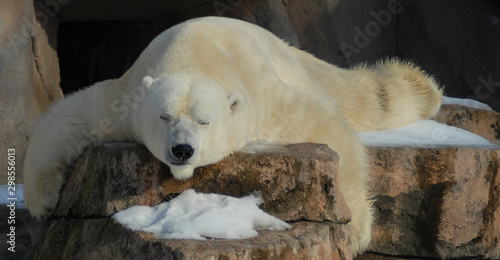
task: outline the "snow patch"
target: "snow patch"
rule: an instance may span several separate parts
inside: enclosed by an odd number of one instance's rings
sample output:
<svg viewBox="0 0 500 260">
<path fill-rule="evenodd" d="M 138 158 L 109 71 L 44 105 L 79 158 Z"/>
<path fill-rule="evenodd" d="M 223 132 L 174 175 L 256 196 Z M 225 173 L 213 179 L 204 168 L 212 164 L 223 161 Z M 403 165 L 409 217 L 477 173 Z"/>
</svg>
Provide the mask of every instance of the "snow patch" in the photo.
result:
<svg viewBox="0 0 500 260">
<path fill-rule="evenodd" d="M 112 218 L 122 224 L 126 225 L 129 229 L 154 233 L 158 239 L 193 239 L 202 240 L 206 238 L 244 239 L 257 236 L 258 229 L 279 230 L 289 229 L 290 225 L 264 212 L 257 206 L 263 202 L 261 195 L 257 193 L 241 198 L 237 198 L 216 194 L 208 194 L 196 193 L 192 188 L 183 192 L 173 199 L 153 207 L 145 206 L 134 206 L 115 214 Z"/>
<path fill-rule="evenodd" d="M 388 146 L 392 147 L 397 146 L 408 146 L 415 147 L 432 148 L 456 146 L 469 146 L 479 148 L 496 149 L 500 149 L 500 146 L 493 144 L 487 139 L 467 131 L 430 120 L 418 120 L 417 122 L 394 130 L 376 131 L 365 132 L 357 133 L 363 143 L 368 146 Z"/>
<path fill-rule="evenodd" d="M 454 98 L 450 97 L 442 96 L 442 105 L 459 105 L 477 109 L 488 110 L 493 110 L 488 105 L 475 100 L 469 99 Z"/>
</svg>

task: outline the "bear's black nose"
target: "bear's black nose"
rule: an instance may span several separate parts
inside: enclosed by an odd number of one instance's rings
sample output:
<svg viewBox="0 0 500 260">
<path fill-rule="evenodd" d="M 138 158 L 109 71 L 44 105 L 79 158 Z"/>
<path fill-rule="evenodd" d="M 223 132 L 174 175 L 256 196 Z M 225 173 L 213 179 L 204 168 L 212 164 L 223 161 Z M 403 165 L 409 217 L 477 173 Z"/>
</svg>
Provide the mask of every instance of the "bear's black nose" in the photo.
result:
<svg viewBox="0 0 500 260">
<path fill-rule="evenodd" d="M 183 161 L 188 159 L 192 157 L 194 152 L 194 147 L 193 149 L 190 145 L 184 144 L 180 144 L 182 145 L 177 145 L 172 148 L 172 152 L 174 156 L 178 159 Z"/>
</svg>

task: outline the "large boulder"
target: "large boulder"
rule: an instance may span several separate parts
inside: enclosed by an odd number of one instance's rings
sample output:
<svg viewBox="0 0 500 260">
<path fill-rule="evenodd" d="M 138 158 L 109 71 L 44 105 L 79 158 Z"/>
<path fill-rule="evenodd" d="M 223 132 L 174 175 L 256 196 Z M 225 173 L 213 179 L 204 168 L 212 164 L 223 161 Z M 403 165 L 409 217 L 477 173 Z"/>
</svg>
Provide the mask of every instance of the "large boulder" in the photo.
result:
<svg viewBox="0 0 500 260">
<path fill-rule="evenodd" d="M 373 241 L 370 251 L 386 255 L 445 258 L 483 257 L 500 258 L 500 150 L 477 149 L 468 147 L 457 147 L 433 149 L 421 149 L 406 147 L 369 147 L 368 151 L 372 162 L 372 177 L 371 186 L 375 195 L 376 221 L 373 232 Z"/>
<path fill-rule="evenodd" d="M 165 165 L 152 156 L 145 147 L 134 144 L 108 144 L 88 149 L 76 164 L 61 194 L 61 198 L 53 218 L 46 222 L 40 241 L 29 258 L 36 259 L 82 259 L 107 258 L 130 259 L 136 258 L 153 259 L 160 257 L 172 259 L 206 259 L 211 257 L 217 259 L 274 259 L 278 258 L 331 259 L 350 259 L 351 255 L 347 224 L 350 220 L 350 212 L 344 201 L 338 185 L 337 174 L 338 156 L 325 145 L 313 144 L 292 145 L 254 154 L 239 152 L 218 163 L 197 169 L 193 178 L 186 181 L 175 180 Z M 112 214 L 134 205 L 154 205 L 170 199 L 189 187 L 197 191 L 224 194 L 239 197 L 260 191 L 264 200 L 261 209 L 292 224 L 292 229 L 285 231 L 261 231 L 259 237 L 243 240 L 210 240 L 204 241 L 182 240 L 157 240 L 151 234 L 130 231 L 110 218 Z"/>
<path fill-rule="evenodd" d="M 16 175 L 18 184 L 22 182 L 22 164 L 26 148 L 29 131 L 35 119 L 48 108 L 50 104 L 62 96 L 62 92 L 59 86 L 59 64 L 57 56 L 57 19 L 49 17 L 43 10 L 37 9 L 30 0 L 22 0 L 18 1 L 3 1 L 0 11 L 0 61 L 0 150 L 6 153 L 8 149 L 15 149 Z M 0 156 L 0 165 L 7 165 L 7 156 Z M 2 177 L 0 183 L 5 183 L 7 179 Z"/>
<path fill-rule="evenodd" d="M 351 256 L 346 225 L 350 213 L 343 200 L 336 178 L 337 157 L 324 145 L 308 144 L 291 145 L 281 149 L 253 154 L 239 152 L 216 164 L 197 169 L 193 178 L 186 181 L 174 180 L 165 166 L 151 155 L 143 146 L 132 144 L 109 144 L 88 149 L 76 165 L 68 180 L 53 219 L 46 222 L 40 242 L 31 255 L 34 259 L 56 258 L 121 257 L 142 255 L 146 258 L 156 258 L 159 254 L 178 259 L 209 257 L 235 259 L 274 259 L 282 256 L 312 258 L 347 259 Z M 431 149 L 402 147 L 367 147 L 372 167 L 370 186 L 375 198 L 375 221 L 371 251 L 363 259 L 395 259 L 409 257 L 459 258 L 500 257 L 500 155 L 500 151 L 465 147 L 456 147 Z M 258 237 L 244 240 L 179 241 L 154 239 L 151 234 L 130 231 L 108 218 L 114 213 L 133 205 L 154 205 L 172 198 L 189 187 L 201 192 L 213 192 L 240 197 L 260 189 L 265 202 L 260 206 L 267 212 L 293 224 L 289 231 L 262 231 Z"/>
<path fill-rule="evenodd" d="M 492 140 L 500 141 L 500 113 L 494 111 L 478 109 L 456 105 L 443 105 L 434 119 L 435 121 L 456 127 L 466 130 Z"/>
<path fill-rule="evenodd" d="M 312 144 L 292 145 L 268 152 L 259 152 L 255 154 L 239 152 L 215 164 L 196 169 L 193 177 L 185 181 L 175 180 L 170 173 L 168 167 L 151 155 L 146 147 L 136 144 L 108 144 L 88 149 L 76 164 L 61 194 L 61 198 L 54 214 L 57 217 L 85 218 L 90 217 L 108 217 L 133 205 L 147 205 L 151 206 L 172 198 L 186 189 L 193 188 L 199 192 L 223 194 L 239 197 L 248 195 L 256 191 L 260 191 L 265 202 L 261 206 L 264 210 L 285 221 L 309 220 L 314 221 L 330 221 L 336 223 L 347 223 L 350 215 L 338 186 L 336 174 L 338 160 L 336 155 L 325 145 Z"/>
<path fill-rule="evenodd" d="M 30 259 L 236 259 L 351 259 L 338 246 L 344 244 L 344 249 L 348 249 L 345 231 L 327 223 L 297 222 L 292 224 L 292 229 L 287 231 L 260 231 L 258 237 L 241 240 L 157 240 L 151 234 L 131 231 L 109 218 L 100 218 L 96 219 L 64 219 L 52 220 L 46 224 L 42 241 L 30 256 Z"/>
</svg>

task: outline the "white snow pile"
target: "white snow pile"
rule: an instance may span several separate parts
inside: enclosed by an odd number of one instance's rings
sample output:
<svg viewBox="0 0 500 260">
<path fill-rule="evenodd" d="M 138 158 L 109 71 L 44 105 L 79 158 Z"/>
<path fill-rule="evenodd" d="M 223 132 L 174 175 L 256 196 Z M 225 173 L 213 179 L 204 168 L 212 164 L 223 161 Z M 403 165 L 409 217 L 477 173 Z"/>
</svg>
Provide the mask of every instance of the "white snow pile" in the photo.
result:
<svg viewBox="0 0 500 260">
<path fill-rule="evenodd" d="M 145 206 L 134 206 L 115 214 L 112 218 L 118 222 L 126 225 L 129 229 L 154 233 L 157 239 L 193 239 L 202 240 L 208 238 L 242 239 L 257 236 L 258 229 L 279 230 L 289 229 L 290 225 L 264 212 L 257 206 L 263 202 L 261 195 L 256 193 L 242 198 L 237 198 L 216 194 L 210 194 L 196 193 L 192 188 L 183 192 L 173 199 L 153 207 Z"/>
<path fill-rule="evenodd" d="M 23 184 L 16 184 L 15 186 L 11 185 L 11 186 L 4 184 L 5 185 L 0 185 L 0 205 L 8 205 L 12 203 L 13 201 L 16 206 L 15 209 L 24 209 L 25 207 L 23 195 Z"/>
<path fill-rule="evenodd" d="M 405 146 L 431 148 L 457 146 L 469 146 L 479 148 L 496 149 L 500 149 L 500 146 L 493 144 L 487 139 L 467 131 L 430 120 L 420 120 L 407 126 L 392 130 L 378 131 L 362 132 L 358 134 L 363 144 L 370 146 L 388 146 L 392 147 L 397 146 Z"/>
<path fill-rule="evenodd" d="M 454 98 L 450 97 L 442 96 L 442 105 L 459 105 L 473 108 L 477 109 L 488 110 L 492 110 L 488 105 L 477 101 L 476 100 L 468 99 Z"/>
</svg>

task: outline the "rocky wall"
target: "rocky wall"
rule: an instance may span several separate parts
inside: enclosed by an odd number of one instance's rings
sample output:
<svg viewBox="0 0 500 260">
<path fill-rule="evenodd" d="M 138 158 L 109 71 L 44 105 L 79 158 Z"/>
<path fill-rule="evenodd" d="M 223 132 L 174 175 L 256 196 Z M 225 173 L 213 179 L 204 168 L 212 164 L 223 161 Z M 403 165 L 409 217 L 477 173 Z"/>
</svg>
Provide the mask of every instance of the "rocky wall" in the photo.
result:
<svg viewBox="0 0 500 260">
<path fill-rule="evenodd" d="M 51 18 L 42 10 L 36 8 L 30 0 L 2 1 L 0 11 L 0 150 L 2 154 L 0 158 L 0 165 L 3 167 L 7 165 L 7 154 L 14 154 L 15 158 L 17 183 L 22 183 L 22 164 L 27 145 L 28 134 L 35 119 L 42 113 L 46 111 L 50 104 L 62 96 L 62 92 L 59 86 L 60 77 L 59 72 L 59 64 L 57 54 L 57 19 Z M 0 183 L 7 183 L 6 171 L 2 171 Z"/>
</svg>

